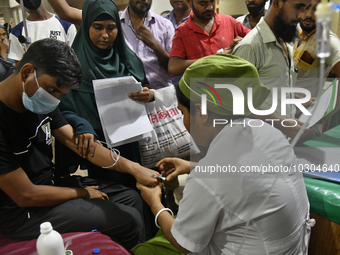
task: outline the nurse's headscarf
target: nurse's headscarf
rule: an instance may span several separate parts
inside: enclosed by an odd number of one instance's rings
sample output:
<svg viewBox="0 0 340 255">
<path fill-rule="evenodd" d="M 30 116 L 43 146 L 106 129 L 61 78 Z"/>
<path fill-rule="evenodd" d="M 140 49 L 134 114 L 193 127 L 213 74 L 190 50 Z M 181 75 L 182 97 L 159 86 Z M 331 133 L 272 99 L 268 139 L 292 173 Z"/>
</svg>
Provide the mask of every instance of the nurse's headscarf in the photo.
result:
<svg viewBox="0 0 340 255">
<path fill-rule="evenodd" d="M 207 110 L 225 116 L 233 116 L 234 112 L 234 95 L 229 89 L 223 88 L 215 88 L 215 84 L 226 84 L 235 86 L 244 96 L 243 104 L 244 111 L 244 115 L 248 115 L 251 113 L 248 107 L 248 88 L 252 88 L 252 103 L 255 109 L 259 108 L 270 93 L 270 89 L 262 84 L 256 68 L 249 62 L 239 57 L 226 54 L 220 53 L 201 58 L 188 67 L 182 77 L 179 83 L 179 88 L 183 95 L 192 102 L 197 103 L 201 103 L 201 99 L 203 94 L 207 95 Z M 235 97 L 240 99 L 240 95 L 236 93 Z"/>
<path fill-rule="evenodd" d="M 132 75 L 143 84 L 146 82 L 146 78 L 143 65 L 141 61 L 133 51 L 126 45 L 123 32 L 121 25 L 117 7 L 115 3 L 111 0 L 85 0 L 82 9 L 82 22 L 72 45 L 73 48 L 80 61 L 83 72 L 83 83 L 80 88 L 75 89 L 84 92 L 93 92 L 92 80 L 119 77 Z M 93 44 L 89 35 L 89 30 L 92 23 L 102 14 L 107 14 L 114 20 L 117 25 L 118 33 L 113 45 L 107 49 L 100 49 Z"/>
</svg>

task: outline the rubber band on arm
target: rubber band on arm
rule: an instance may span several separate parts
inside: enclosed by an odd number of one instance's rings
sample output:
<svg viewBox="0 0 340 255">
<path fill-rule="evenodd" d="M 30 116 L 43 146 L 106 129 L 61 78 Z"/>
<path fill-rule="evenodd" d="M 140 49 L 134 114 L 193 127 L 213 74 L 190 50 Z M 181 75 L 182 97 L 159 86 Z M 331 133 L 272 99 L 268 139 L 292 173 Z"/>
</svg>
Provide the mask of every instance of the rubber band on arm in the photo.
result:
<svg viewBox="0 0 340 255">
<path fill-rule="evenodd" d="M 114 163 L 112 165 L 108 166 L 102 166 L 102 168 L 107 169 L 108 169 L 116 165 L 120 157 L 120 151 L 117 149 L 112 147 L 108 144 L 106 142 L 98 141 L 100 140 L 95 140 L 95 142 L 98 142 L 102 144 L 106 144 L 108 149 L 110 150 L 110 154 L 112 159 L 113 159 Z M 115 153 L 116 159 L 114 156 Z"/>
</svg>

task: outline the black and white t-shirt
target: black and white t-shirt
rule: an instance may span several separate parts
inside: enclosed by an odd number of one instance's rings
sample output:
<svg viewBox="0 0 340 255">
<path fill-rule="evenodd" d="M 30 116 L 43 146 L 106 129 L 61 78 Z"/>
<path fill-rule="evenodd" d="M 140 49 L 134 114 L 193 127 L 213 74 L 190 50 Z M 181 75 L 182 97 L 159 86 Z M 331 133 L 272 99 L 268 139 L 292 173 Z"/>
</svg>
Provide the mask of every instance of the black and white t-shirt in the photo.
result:
<svg viewBox="0 0 340 255">
<path fill-rule="evenodd" d="M 27 111 L 21 114 L 14 111 L 0 101 L 0 175 L 11 172 L 21 167 L 26 173 L 31 182 L 38 185 L 53 185 L 52 179 L 53 177 L 54 165 L 52 161 L 53 156 L 52 147 L 52 136 L 51 131 L 67 124 L 66 120 L 63 117 L 58 108 L 51 113 L 46 115 L 40 115 Z M 10 198 L 0 188 L 0 217 L 2 216 L 1 207 L 16 206 Z"/>
</svg>

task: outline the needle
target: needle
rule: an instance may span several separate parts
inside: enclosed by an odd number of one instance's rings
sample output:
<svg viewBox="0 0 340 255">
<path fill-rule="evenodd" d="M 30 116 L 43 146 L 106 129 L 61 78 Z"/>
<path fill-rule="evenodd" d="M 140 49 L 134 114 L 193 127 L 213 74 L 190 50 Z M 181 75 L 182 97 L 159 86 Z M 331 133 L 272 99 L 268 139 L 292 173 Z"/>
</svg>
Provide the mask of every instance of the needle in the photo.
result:
<svg viewBox="0 0 340 255">
<path fill-rule="evenodd" d="M 159 178 L 164 181 L 166 180 L 166 177 L 163 177 L 162 174 L 157 173 L 159 174 L 154 174 L 153 177 L 155 178 Z"/>
</svg>

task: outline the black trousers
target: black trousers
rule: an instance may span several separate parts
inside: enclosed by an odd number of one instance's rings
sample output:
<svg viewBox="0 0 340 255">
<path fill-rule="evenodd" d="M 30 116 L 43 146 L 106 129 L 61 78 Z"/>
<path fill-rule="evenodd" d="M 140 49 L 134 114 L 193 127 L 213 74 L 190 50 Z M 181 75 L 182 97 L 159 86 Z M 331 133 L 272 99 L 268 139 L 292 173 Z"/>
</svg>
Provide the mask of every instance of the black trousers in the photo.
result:
<svg viewBox="0 0 340 255">
<path fill-rule="evenodd" d="M 143 204 L 140 195 L 134 190 L 123 185 L 102 180 L 98 181 L 94 179 L 86 177 L 73 177 L 63 184 L 68 187 L 67 182 L 70 186 L 80 186 L 84 187 L 89 186 L 99 186 L 99 190 L 109 195 L 110 201 L 106 201 L 101 199 L 84 199 L 80 198 L 68 201 L 57 206 L 43 207 L 19 208 L 23 211 L 18 218 L 10 222 L 1 220 L 1 233 L 7 237 L 20 240 L 29 240 L 37 238 L 40 233 L 39 227 L 41 223 L 48 221 L 52 224 L 53 228 L 60 233 L 77 232 L 83 232 L 90 231 L 95 229 L 108 236 L 113 240 L 120 244 L 128 250 L 137 244 L 145 241 L 145 234 L 143 218 Z"/>
</svg>

